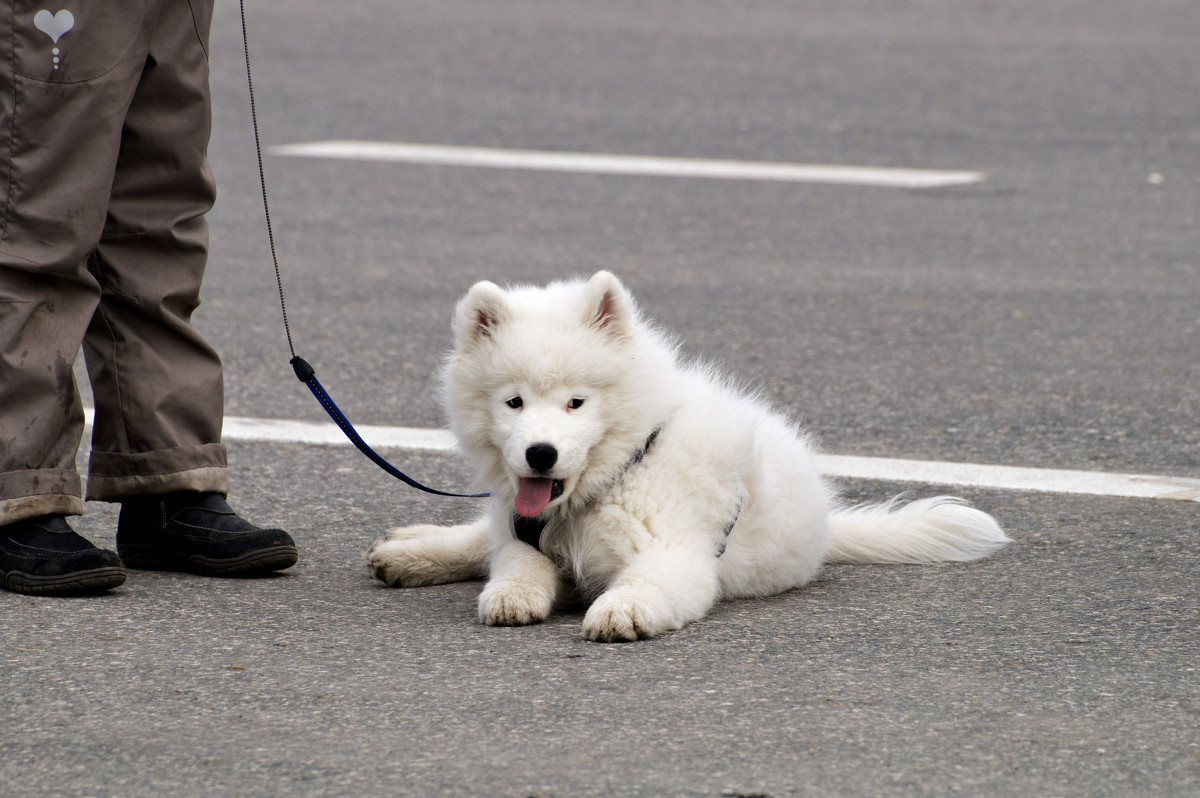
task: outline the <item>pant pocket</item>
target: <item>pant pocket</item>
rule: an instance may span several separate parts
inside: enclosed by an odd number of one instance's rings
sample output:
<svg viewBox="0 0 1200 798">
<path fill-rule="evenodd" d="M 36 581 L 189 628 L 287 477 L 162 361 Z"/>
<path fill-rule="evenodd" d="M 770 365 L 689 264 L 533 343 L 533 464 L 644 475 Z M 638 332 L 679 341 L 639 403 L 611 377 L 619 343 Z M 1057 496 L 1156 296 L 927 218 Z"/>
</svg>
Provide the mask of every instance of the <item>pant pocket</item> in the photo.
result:
<svg viewBox="0 0 1200 798">
<path fill-rule="evenodd" d="M 146 0 L 123 0 L 113 3 L 99 3 L 87 0 L 9 0 L 7 12 L 0 12 L 0 32 L 0 40 L 13 43 L 12 61 L 16 75 L 48 81 L 70 83 L 90 80 L 107 73 L 124 57 L 136 40 L 146 17 Z"/>
</svg>

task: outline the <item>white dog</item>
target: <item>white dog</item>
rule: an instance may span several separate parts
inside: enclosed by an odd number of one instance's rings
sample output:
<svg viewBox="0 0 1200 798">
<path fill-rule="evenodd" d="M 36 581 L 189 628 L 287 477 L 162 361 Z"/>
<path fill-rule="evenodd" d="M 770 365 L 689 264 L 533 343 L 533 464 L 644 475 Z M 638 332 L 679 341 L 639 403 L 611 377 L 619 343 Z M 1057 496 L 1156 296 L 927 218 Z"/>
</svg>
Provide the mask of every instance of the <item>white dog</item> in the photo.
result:
<svg viewBox="0 0 1200 798">
<path fill-rule="evenodd" d="M 368 556 L 371 573 L 390 586 L 413 586 L 489 577 L 477 603 L 481 622 L 493 625 L 531 624 L 546 619 L 571 586 L 590 604 L 582 625 L 587 639 L 614 641 L 652 637 L 702 617 L 720 599 L 774 594 L 809 583 L 824 563 L 915 563 L 984 558 L 1009 540 L 991 516 L 948 497 L 848 509 L 839 507 L 832 489 L 820 476 L 810 444 L 793 423 L 707 368 L 679 363 L 675 345 L 641 317 L 628 291 L 613 275 L 601 271 L 589 280 L 506 290 L 486 281 L 475 284 L 457 306 L 454 328 L 456 343 L 444 370 L 444 397 L 453 433 L 491 494 L 486 514 L 474 523 L 454 527 L 404 526 L 373 545 Z"/>
</svg>

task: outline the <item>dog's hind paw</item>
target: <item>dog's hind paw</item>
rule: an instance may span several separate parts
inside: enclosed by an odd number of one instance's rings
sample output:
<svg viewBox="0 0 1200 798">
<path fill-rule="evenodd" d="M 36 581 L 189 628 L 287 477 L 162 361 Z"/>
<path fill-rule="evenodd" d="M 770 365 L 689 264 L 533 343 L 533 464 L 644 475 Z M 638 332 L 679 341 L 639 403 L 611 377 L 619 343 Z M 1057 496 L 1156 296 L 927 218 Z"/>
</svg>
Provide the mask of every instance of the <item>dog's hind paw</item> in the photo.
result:
<svg viewBox="0 0 1200 798">
<path fill-rule="evenodd" d="M 383 582 L 390 587 L 403 587 L 412 584 L 404 579 L 411 569 L 403 554 L 402 547 L 396 546 L 394 542 L 389 539 L 382 539 L 373 544 L 367 555 L 367 561 L 368 569 L 372 576 Z"/>
<path fill-rule="evenodd" d="M 394 540 L 389 538 L 376 542 L 368 552 L 367 559 L 368 570 L 372 575 L 390 587 L 412 587 L 439 584 L 450 581 L 443 567 L 429 557 L 409 540 Z"/>
<path fill-rule="evenodd" d="M 480 578 L 487 574 L 487 532 L 485 527 L 470 525 L 448 528 L 427 525 L 400 528 L 374 543 L 368 552 L 367 561 L 369 572 L 376 578 L 393 587 L 414 587 Z"/>
<path fill-rule="evenodd" d="M 506 580 L 500 583 L 490 582 L 479 597 L 478 609 L 480 621 L 486 625 L 499 626 L 527 625 L 540 622 L 546 619 L 552 611 L 554 599 L 553 591 L 548 591 L 542 586 L 530 580 Z"/>
</svg>

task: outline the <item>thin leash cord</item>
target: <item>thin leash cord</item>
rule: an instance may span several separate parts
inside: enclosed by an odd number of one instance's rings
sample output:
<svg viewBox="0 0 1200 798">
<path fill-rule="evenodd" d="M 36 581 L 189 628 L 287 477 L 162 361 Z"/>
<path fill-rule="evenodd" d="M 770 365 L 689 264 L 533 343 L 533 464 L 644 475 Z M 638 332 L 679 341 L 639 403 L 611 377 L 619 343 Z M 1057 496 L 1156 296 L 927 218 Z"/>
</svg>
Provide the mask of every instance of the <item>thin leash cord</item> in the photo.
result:
<svg viewBox="0 0 1200 798">
<path fill-rule="evenodd" d="M 282 317 L 291 358 L 290 362 L 298 379 L 307 385 L 327 413 L 352 443 L 369 459 L 387 473 L 416 489 L 438 496 L 465 498 L 486 498 L 488 493 L 467 494 L 441 491 L 421 484 L 393 466 L 366 443 L 319 382 L 311 365 L 296 354 L 287 313 L 286 303 L 270 214 L 261 144 L 251 70 L 245 7 L 245 0 L 239 0 L 251 116 L 267 232 L 280 302 Z"/>
<path fill-rule="evenodd" d="M 293 359 L 297 357 L 290 329 L 280 269 L 270 214 L 261 144 L 251 70 L 244 0 L 239 0 L 243 41 L 251 115 L 257 161 L 267 232 L 280 302 L 284 327 L 290 353 Z"/>
</svg>

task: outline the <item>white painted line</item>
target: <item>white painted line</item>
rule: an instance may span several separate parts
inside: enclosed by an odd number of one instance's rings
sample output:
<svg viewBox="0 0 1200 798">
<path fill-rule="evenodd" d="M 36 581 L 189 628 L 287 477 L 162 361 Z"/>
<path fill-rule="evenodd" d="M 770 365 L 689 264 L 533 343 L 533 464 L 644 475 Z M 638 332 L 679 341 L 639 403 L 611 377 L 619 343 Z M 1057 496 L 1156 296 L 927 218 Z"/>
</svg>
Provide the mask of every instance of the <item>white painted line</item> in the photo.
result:
<svg viewBox="0 0 1200 798">
<path fill-rule="evenodd" d="M 836 477 L 922 483 L 993 489 L 1200 502 L 1200 479 L 1150 475 L 1067 470 L 880 458 L 827 455 L 820 458 L 823 473 Z"/>
<path fill-rule="evenodd" d="M 976 171 L 965 171 L 822 165 L 814 164 L 619 155 L 341 140 L 280 145 L 269 148 L 271 154 L 283 156 L 394 162 L 456 166 L 669 177 L 822 183 L 918 189 L 965 185 L 981 182 L 987 175 Z"/>
<path fill-rule="evenodd" d="M 329 421 L 315 422 L 294 420 L 225 416 L 222 436 L 226 440 L 291 443 L 315 445 L 353 445 L 336 425 Z M 454 451 L 457 445 L 450 430 L 385 426 L 355 425 L 359 435 L 373 448 L 386 448 L 439 451 Z M 84 407 L 85 424 L 90 427 L 94 418 L 94 408 Z"/>
<path fill-rule="evenodd" d="M 320 445 L 352 445 L 341 430 L 332 422 L 316 422 L 238 417 L 225 417 L 222 437 L 229 440 L 292 442 Z M 456 447 L 454 436 L 449 430 L 365 425 L 355 425 L 360 437 L 373 448 L 388 448 L 439 451 L 454 451 Z"/>
<path fill-rule="evenodd" d="M 822 471 L 832 477 L 918 483 L 976 488 L 1200 502 L 1200 480 L 1180 477 L 971 464 L 870 457 L 823 455 L 819 458 Z M 226 416 L 222 436 L 227 440 L 298 443 L 314 445 L 352 445 L 334 423 Z M 456 449 L 454 437 L 448 430 L 437 429 L 363 425 L 357 427 L 360 435 L 373 448 L 448 452 Z M 85 407 L 87 425 L 92 424 L 93 410 Z"/>
</svg>

